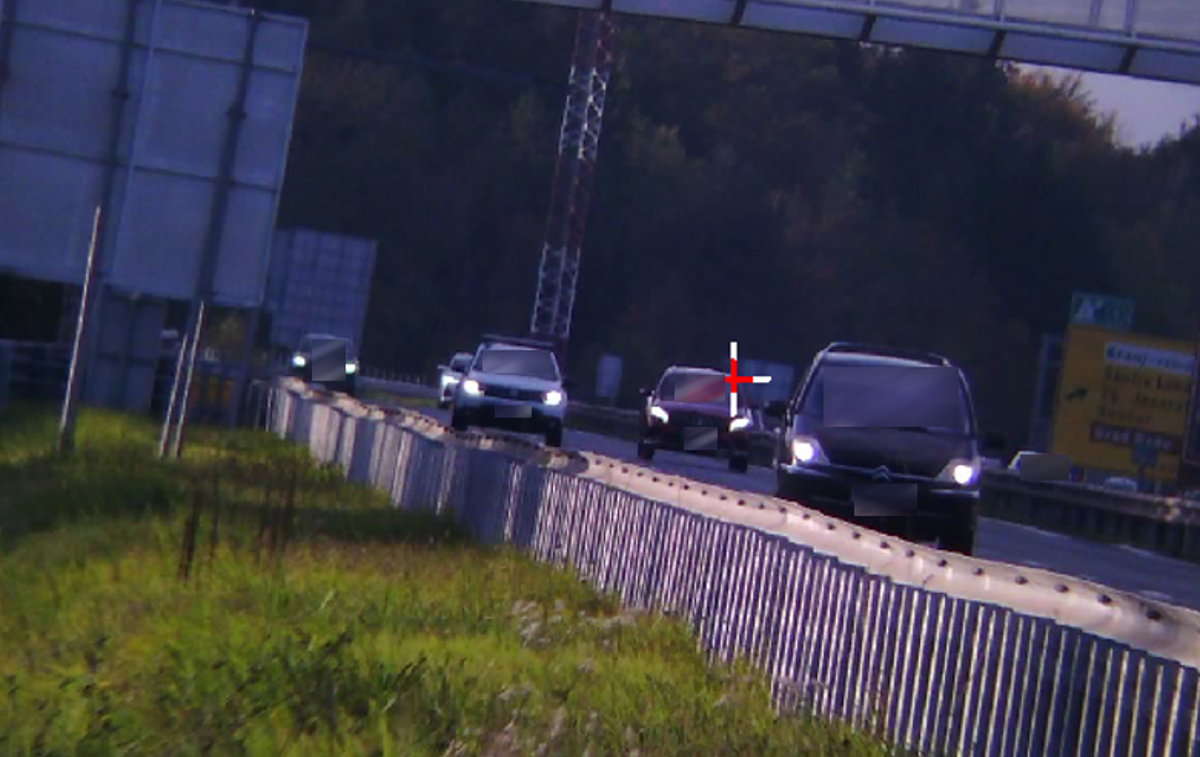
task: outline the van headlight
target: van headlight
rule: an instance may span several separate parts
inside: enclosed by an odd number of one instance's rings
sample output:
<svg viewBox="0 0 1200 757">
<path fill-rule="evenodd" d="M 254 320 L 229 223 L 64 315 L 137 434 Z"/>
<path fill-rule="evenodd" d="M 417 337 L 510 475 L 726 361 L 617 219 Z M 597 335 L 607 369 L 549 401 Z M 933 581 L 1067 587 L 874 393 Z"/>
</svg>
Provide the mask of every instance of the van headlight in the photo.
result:
<svg viewBox="0 0 1200 757">
<path fill-rule="evenodd" d="M 479 382 L 473 379 L 468 379 L 462 382 L 462 387 L 465 393 L 472 396 L 481 396 L 483 393 L 483 388 Z"/>
<path fill-rule="evenodd" d="M 969 486 L 975 483 L 979 478 L 981 466 L 980 461 L 976 460 L 955 459 L 950 461 L 937 477 L 941 481 L 952 481 L 961 486 Z"/>
<path fill-rule="evenodd" d="M 345 367 L 345 371 L 347 375 L 352 375 L 357 373 L 358 367 L 358 362 L 347 362 Z"/>
<path fill-rule="evenodd" d="M 650 408 L 650 415 L 654 418 L 665 424 L 669 422 L 669 415 L 666 410 L 656 405 Z"/>
<path fill-rule="evenodd" d="M 544 394 L 544 403 L 548 406 L 554 407 L 560 405 L 563 401 L 563 393 L 557 390 L 552 390 Z"/>
<path fill-rule="evenodd" d="M 732 432 L 740 431 L 750 427 L 751 423 L 750 418 L 738 417 L 732 420 L 729 425 L 729 430 Z"/>
<path fill-rule="evenodd" d="M 292 359 L 292 365 L 296 367 L 301 368 L 306 366 L 307 362 L 306 358 L 302 355 L 294 355 Z"/>
<path fill-rule="evenodd" d="M 829 463 L 815 437 L 797 435 L 792 440 L 791 447 L 793 462 L 801 464 L 824 463 Z"/>
</svg>

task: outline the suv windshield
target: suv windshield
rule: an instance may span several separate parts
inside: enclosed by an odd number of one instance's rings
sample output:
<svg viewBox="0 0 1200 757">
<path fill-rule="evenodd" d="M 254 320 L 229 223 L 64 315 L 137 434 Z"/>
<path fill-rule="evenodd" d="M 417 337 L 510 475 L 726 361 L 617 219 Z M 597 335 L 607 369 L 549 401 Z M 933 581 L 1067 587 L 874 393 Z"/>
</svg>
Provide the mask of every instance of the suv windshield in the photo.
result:
<svg viewBox="0 0 1200 757">
<path fill-rule="evenodd" d="M 955 435 L 971 435 L 972 417 L 967 397 L 956 369 L 916 368 L 893 369 L 881 366 L 853 367 L 826 363 L 817 368 L 804 399 L 801 415 L 820 426 L 850 428 L 859 427 L 897 428 Z M 827 381 L 833 384 L 827 391 Z"/>
<path fill-rule="evenodd" d="M 483 373 L 526 376 L 552 381 L 559 381 L 559 375 L 556 362 L 552 353 L 546 350 L 493 348 L 482 350 L 474 368 Z"/>
<path fill-rule="evenodd" d="M 663 378 L 658 391 L 659 398 L 663 400 L 692 403 L 715 404 L 723 404 L 727 402 L 727 384 L 723 376 L 704 373 L 695 373 L 678 371 L 666 374 Z"/>
</svg>

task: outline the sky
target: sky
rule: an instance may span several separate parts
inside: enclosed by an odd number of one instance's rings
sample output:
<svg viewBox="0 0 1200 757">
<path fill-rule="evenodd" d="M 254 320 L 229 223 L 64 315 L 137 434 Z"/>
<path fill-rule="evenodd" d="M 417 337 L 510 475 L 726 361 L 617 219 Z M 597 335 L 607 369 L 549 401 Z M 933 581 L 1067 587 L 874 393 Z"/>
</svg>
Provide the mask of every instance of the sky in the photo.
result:
<svg viewBox="0 0 1200 757">
<path fill-rule="evenodd" d="M 1161 82 L 1107 74 L 1085 73 L 1082 77 L 1083 82 L 1101 112 L 1117 114 L 1118 138 L 1125 144 L 1135 147 L 1157 143 L 1163 136 L 1178 136 L 1180 125 L 1191 121 L 1200 111 L 1200 86 Z M 1070 76 L 1072 72 L 1060 69 L 1049 69 L 1055 76 Z"/>
</svg>

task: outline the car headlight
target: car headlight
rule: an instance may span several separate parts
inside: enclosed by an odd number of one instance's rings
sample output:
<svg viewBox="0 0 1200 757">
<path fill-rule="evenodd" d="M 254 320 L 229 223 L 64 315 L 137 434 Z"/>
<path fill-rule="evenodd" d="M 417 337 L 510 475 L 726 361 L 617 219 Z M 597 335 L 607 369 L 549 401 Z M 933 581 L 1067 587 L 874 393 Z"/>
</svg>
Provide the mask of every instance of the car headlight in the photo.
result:
<svg viewBox="0 0 1200 757">
<path fill-rule="evenodd" d="M 666 410 L 658 406 L 652 406 L 650 409 L 650 414 L 652 417 L 657 419 L 664 424 L 669 422 L 669 415 Z"/>
<path fill-rule="evenodd" d="M 555 390 L 551 390 L 544 395 L 544 401 L 547 406 L 557 406 L 561 404 L 563 400 L 563 396 L 562 392 Z"/>
<path fill-rule="evenodd" d="M 462 384 L 462 388 L 466 394 L 474 396 L 479 396 L 483 394 L 483 388 L 479 382 L 473 379 L 467 379 Z"/>
<path fill-rule="evenodd" d="M 802 464 L 821 463 L 828 463 L 819 443 L 815 438 L 807 436 L 797 436 L 792 440 L 791 447 L 793 462 Z"/>
<path fill-rule="evenodd" d="M 301 355 L 293 355 L 292 362 L 293 366 L 298 367 L 303 367 L 308 363 L 305 357 Z"/>
<path fill-rule="evenodd" d="M 938 476 L 938 480 L 945 481 L 952 481 L 961 486 L 968 486 L 974 484 L 979 477 L 981 466 L 980 461 L 974 460 L 955 459 L 950 461 Z"/>
<path fill-rule="evenodd" d="M 746 429 L 751 425 L 751 419 L 743 417 L 739 417 L 733 419 L 730 423 L 729 430 L 734 432 Z"/>
<path fill-rule="evenodd" d="M 347 375 L 352 375 L 356 373 L 358 369 L 358 365 L 357 362 L 348 362 L 345 367 L 345 371 Z"/>
</svg>

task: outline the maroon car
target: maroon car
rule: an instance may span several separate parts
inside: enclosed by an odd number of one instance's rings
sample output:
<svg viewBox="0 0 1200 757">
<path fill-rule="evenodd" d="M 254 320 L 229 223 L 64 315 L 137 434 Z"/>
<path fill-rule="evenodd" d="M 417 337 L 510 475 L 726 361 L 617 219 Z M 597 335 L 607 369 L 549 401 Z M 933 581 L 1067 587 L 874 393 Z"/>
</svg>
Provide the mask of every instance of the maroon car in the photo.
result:
<svg viewBox="0 0 1200 757">
<path fill-rule="evenodd" d="M 731 417 L 729 387 L 724 373 L 706 368 L 672 366 L 666 370 L 655 388 L 641 390 L 646 402 L 641 414 L 638 454 L 641 459 L 650 460 L 658 449 L 728 457 L 730 470 L 744 473 L 748 468 L 751 432 L 755 424 L 747 407 L 739 407 L 737 416 Z"/>
</svg>

